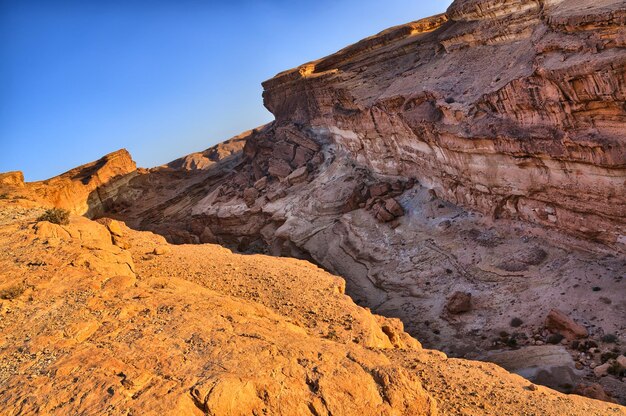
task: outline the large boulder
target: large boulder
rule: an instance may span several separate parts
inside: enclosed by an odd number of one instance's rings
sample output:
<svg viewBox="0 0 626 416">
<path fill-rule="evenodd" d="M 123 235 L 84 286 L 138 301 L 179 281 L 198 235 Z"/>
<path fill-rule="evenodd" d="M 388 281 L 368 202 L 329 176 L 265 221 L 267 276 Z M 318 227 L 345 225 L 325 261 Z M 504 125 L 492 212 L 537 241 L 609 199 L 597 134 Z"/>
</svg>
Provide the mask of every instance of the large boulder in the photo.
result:
<svg viewBox="0 0 626 416">
<path fill-rule="evenodd" d="M 588 332 L 586 328 L 579 324 L 569 317 L 563 312 L 557 309 L 552 309 L 547 316 L 545 326 L 551 332 L 560 334 L 569 340 L 588 337 Z"/>
</svg>

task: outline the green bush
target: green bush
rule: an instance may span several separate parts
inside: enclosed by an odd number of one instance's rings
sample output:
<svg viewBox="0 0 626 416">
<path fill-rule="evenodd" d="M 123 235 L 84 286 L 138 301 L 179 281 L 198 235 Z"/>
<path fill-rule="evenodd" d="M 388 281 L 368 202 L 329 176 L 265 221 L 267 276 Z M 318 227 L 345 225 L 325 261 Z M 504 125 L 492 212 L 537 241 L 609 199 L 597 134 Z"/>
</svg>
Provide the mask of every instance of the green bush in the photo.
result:
<svg viewBox="0 0 626 416">
<path fill-rule="evenodd" d="M 69 224 L 69 218 L 70 212 L 67 210 L 59 208 L 53 208 L 48 210 L 36 220 L 41 221 L 47 221 L 52 223 L 61 225 L 65 225 Z"/>
<path fill-rule="evenodd" d="M 14 299 L 20 296 L 25 290 L 25 286 L 20 284 L 20 285 L 13 286 L 2 290 L 0 290 L 0 299 L 9 300 Z"/>
<path fill-rule="evenodd" d="M 602 336 L 601 340 L 605 343 L 617 343 L 618 339 L 618 337 L 614 334 L 607 334 L 603 336 Z"/>
</svg>

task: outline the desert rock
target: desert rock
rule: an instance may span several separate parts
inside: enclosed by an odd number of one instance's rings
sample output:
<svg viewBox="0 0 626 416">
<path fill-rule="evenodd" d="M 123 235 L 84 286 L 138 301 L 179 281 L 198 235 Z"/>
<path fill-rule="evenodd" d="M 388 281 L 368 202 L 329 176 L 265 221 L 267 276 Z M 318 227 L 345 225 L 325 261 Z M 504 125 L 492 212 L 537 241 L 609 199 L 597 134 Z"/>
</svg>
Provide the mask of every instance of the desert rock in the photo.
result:
<svg viewBox="0 0 626 416">
<path fill-rule="evenodd" d="M 448 300 L 446 306 L 447 311 L 453 314 L 458 314 L 470 311 L 471 309 L 471 300 L 472 298 L 471 293 L 463 292 L 455 292 Z"/>
<path fill-rule="evenodd" d="M 539 413 L 549 415 L 587 415 L 624 414 L 623 408 L 574 396 L 566 397 L 544 388 L 532 392 L 526 389 L 528 382 L 491 364 L 449 359 L 440 353 L 422 349 L 419 343 L 404 332 L 400 321 L 373 315 L 344 295 L 345 281 L 304 261 L 258 256 L 242 256 L 215 245 L 168 246 L 169 257 L 145 256 L 150 247 L 163 245 L 161 236 L 122 228 L 131 245 L 130 255 L 140 278 L 115 272 L 121 250 L 111 244 L 110 233 L 106 226 L 80 217 L 70 217 L 65 244 L 52 248 L 38 242 L 33 223 L 40 210 L 24 202 L 2 202 L 2 213 L 16 219 L 0 221 L 0 245 L 0 263 L 3 271 L 0 288 L 7 295 L 0 300 L 4 340 L 0 354 L 3 407 L 11 413 L 96 414 L 106 408 L 110 414 L 243 414 L 264 412 L 272 414 L 328 413 L 377 415 L 394 414 L 419 415 L 458 414 L 461 410 L 483 414 Z M 76 262 L 76 257 L 103 250 L 113 255 L 101 257 L 100 268 L 89 262 Z M 26 268 L 24 261 L 35 258 L 39 260 Z"/>
<path fill-rule="evenodd" d="M 552 309 L 546 318 L 546 328 L 551 331 L 560 334 L 568 339 L 586 338 L 588 335 L 587 329 L 583 326 L 577 323 L 559 310 Z"/>
</svg>

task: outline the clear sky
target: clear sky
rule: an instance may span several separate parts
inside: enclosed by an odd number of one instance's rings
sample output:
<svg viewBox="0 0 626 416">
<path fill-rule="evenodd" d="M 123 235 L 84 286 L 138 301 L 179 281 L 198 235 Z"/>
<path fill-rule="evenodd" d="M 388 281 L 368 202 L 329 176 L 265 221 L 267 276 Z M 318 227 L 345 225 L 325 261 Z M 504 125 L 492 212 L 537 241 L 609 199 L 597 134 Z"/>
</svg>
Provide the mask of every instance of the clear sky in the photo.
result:
<svg viewBox="0 0 626 416">
<path fill-rule="evenodd" d="M 141 167 L 153 167 L 192 152 L 202 150 L 241 132 L 271 121 L 274 117 L 263 107 L 261 82 L 282 71 L 324 56 L 386 28 L 445 11 L 451 0 L 228 0 L 0 0 L 0 171 L 23 170 L 27 181 L 45 179 L 125 146 Z"/>
</svg>

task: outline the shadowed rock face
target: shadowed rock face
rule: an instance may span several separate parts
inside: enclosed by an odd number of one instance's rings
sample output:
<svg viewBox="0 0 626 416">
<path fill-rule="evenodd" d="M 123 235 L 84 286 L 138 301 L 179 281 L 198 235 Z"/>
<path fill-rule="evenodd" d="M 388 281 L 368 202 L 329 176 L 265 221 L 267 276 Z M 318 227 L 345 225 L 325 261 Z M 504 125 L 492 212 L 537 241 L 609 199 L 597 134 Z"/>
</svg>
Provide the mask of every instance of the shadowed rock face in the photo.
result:
<svg viewBox="0 0 626 416">
<path fill-rule="evenodd" d="M 28 183 L 26 191 L 42 203 L 69 210 L 75 214 L 91 216 L 103 213 L 102 200 L 107 198 L 107 195 L 101 194 L 101 189 L 105 184 L 109 185 L 109 193 L 113 193 L 135 175 L 137 167 L 127 150 L 122 149 L 104 156 L 98 160 L 71 170 L 55 177 L 44 181 Z"/>
</svg>

